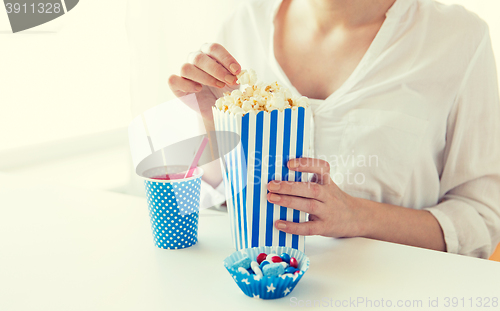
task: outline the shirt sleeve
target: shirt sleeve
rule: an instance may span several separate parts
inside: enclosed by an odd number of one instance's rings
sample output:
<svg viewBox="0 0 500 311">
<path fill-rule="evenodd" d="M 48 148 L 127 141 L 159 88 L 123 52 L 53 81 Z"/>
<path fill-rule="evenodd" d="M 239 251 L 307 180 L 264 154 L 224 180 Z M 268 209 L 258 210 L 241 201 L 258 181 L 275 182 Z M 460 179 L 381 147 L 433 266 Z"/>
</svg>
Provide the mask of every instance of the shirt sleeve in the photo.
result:
<svg viewBox="0 0 500 311">
<path fill-rule="evenodd" d="M 222 181 L 215 189 L 209 184 L 202 180 L 201 181 L 200 204 L 200 206 L 205 207 L 218 207 L 225 202 L 224 186 Z"/>
<path fill-rule="evenodd" d="M 425 208 L 434 215 L 442 228 L 448 252 L 477 257 L 488 258 L 500 241 L 500 105 L 497 75 L 489 32 L 486 26 L 485 35 L 471 59 L 448 119 L 445 150 L 443 156 L 444 165 L 440 180 L 440 200 L 437 206 Z"/>
</svg>

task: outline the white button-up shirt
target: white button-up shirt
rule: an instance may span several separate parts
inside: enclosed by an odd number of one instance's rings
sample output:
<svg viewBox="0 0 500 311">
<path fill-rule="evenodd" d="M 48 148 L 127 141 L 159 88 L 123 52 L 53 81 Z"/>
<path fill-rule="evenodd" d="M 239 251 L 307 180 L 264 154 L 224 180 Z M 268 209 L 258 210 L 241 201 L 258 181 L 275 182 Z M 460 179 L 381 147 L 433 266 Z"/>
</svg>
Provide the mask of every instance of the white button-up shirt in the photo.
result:
<svg viewBox="0 0 500 311">
<path fill-rule="evenodd" d="M 314 157 L 328 160 L 331 165 L 331 176 L 342 190 L 354 196 L 415 209 L 426 209 L 436 217 L 443 231 L 448 252 L 487 258 L 500 240 L 500 108 L 497 77 L 488 28 L 480 18 L 460 6 L 448 6 L 429 0 L 398 0 L 387 13 L 383 25 L 360 63 L 345 83 L 325 100 L 311 100 L 314 119 Z M 277 81 L 299 95 L 275 59 L 273 45 L 274 26 L 273 21 L 282 0 L 245 1 L 226 22 L 220 33 L 219 42 L 246 68 L 253 68 L 263 82 Z"/>
</svg>

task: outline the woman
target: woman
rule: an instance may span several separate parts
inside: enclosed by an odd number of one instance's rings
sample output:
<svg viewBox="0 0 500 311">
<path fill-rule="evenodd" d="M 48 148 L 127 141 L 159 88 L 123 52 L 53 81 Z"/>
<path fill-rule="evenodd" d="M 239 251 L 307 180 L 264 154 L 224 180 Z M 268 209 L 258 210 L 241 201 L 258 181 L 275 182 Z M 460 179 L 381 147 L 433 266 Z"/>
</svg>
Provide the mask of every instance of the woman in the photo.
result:
<svg viewBox="0 0 500 311">
<path fill-rule="evenodd" d="M 212 122 L 210 108 L 222 93 L 237 86 L 235 80 L 242 67 L 255 69 L 262 81 L 276 81 L 290 88 L 294 94 L 311 98 L 315 132 L 315 160 L 308 158 L 289 161 L 289 168 L 297 171 L 316 173 L 316 183 L 268 183 L 268 201 L 310 213 L 309 221 L 301 224 L 277 221 L 275 227 L 287 233 L 336 237 L 365 237 L 465 255 L 487 258 L 500 240 L 500 109 L 496 71 L 487 25 L 475 15 L 458 6 L 446 6 L 430 0 L 260 0 L 245 2 L 226 23 L 217 44 L 204 45 L 182 68 L 180 76 L 170 76 L 169 85 L 177 97 L 196 92 L 206 124 Z M 216 185 L 220 180 L 213 179 L 211 184 Z"/>
</svg>

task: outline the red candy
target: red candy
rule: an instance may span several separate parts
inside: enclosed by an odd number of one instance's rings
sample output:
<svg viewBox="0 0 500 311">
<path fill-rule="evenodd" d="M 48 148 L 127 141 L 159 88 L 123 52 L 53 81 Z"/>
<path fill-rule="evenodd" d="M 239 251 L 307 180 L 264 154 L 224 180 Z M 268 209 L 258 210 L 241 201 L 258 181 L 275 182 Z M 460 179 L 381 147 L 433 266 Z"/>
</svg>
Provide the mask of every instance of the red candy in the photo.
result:
<svg viewBox="0 0 500 311">
<path fill-rule="evenodd" d="M 298 270 L 293 273 L 295 274 L 299 274 L 301 270 Z"/>
<path fill-rule="evenodd" d="M 290 260 L 290 266 L 296 268 L 298 268 L 298 264 L 297 260 L 293 257 L 291 257 Z"/>
<path fill-rule="evenodd" d="M 260 253 L 257 257 L 257 263 L 260 265 L 263 260 L 264 262 L 265 258 L 266 260 L 267 254 L 263 253 Z"/>
<path fill-rule="evenodd" d="M 281 257 L 277 256 L 273 256 L 271 259 L 273 263 L 278 263 L 283 261 Z"/>
</svg>

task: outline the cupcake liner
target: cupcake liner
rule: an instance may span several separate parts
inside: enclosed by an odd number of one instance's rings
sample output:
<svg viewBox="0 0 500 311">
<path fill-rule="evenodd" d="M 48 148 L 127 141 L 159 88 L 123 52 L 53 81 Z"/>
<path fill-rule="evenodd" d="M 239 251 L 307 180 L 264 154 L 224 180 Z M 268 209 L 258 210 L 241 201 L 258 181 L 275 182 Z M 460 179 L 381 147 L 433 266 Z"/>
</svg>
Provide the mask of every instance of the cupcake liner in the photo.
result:
<svg viewBox="0 0 500 311">
<path fill-rule="evenodd" d="M 182 249 L 196 244 L 198 240 L 198 226 L 199 214 L 200 188 L 201 178 L 203 171 L 198 167 L 195 176 L 186 179 L 162 180 L 144 179 L 145 186 L 150 218 L 155 245 L 160 248 L 167 249 Z M 157 175 L 161 171 L 165 172 L 165 168 L 157 172 L 152 171 L 152 175 Z M 173 173 L 175 169 L 169 168 L 169 172 Z"/>
<path fill-rule="evenodd" d="M 248 296 L 253 298 L 268 299 L 275 299 L 284 297 L 290 294 L 308 269 L 310 261 L 308 257 L 302 252 L 296 249 L 281 246 L 275 247 L 262 246 L 240 250 L 233 253 L 224 260 L 224 265 L 240 289 Z M 259 253 L 264 253 L 268 254 L 273 253 L 279 254 L 286 253 L 298 260 L 300 272 L 292 276 L 286 275 L 267 277 L 259 277 L 255 274 L 247 275 L 231 267 L 235 262 L 247 256 L 254 262 Z"/>
<path fill-rule="evenodd" d="M 267 202 L 267 183 L 272 180 L 295 181 L 308 181 L 308 174 L 289 170 L 286 163 L 290 159 L 310 156 L 310 124 L 311 114 L 310 109 L 305 109 L 301 107 L 294 109 L 275 110 L 270 113 L 262 111 L 256 114 L 251 113 L 244 116 L 239 116 L 226 112 L 221 111 L 214 107 L 213 112 L 219 147 L 227 151 L 223 146 L 230 145 L 234 147 L 233 138 L 223 133 L 234 132 L 241 138 L 240 143 L 228 153 L 219 152 L 226 155 L 221 160 L 228 209 L 233 239 L 236 249 L 241 249 L 260 246 L 285 246 L 305 251 L 305 236 L 294 235 L 279 231 L 273 225 L 276 220 L 280 219 L 298 223 L 306 221 L 306 213 Z"/>
</svg>

